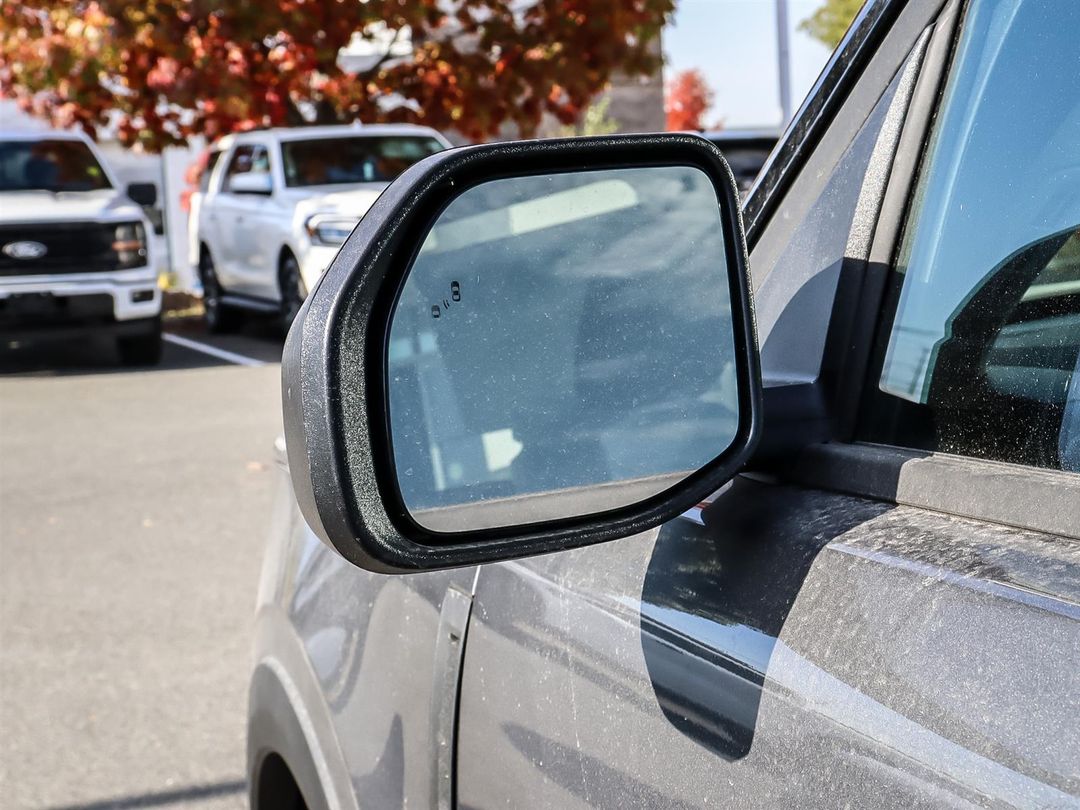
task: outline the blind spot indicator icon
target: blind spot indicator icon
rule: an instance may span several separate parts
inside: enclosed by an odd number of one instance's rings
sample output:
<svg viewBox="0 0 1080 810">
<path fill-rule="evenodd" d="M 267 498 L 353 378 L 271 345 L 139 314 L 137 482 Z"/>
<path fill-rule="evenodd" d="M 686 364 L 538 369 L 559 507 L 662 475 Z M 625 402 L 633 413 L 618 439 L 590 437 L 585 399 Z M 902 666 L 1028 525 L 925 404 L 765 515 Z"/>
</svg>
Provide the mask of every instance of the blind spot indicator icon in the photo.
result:
<svg viewBox="0 0 1080 810">
<path fill-rule="evenodd" d="M 432 315 L 433 318 L 438 319 L 441 314 L 440 307 L 437 305 L 433 305 L 431 309 Z"/>
<path fill-rule="evenodd" d="M 454 302 L 458 302 L 461 300 L 460 285 L 456 280 L 451 283 L 451 297 Z"/>
</svg>

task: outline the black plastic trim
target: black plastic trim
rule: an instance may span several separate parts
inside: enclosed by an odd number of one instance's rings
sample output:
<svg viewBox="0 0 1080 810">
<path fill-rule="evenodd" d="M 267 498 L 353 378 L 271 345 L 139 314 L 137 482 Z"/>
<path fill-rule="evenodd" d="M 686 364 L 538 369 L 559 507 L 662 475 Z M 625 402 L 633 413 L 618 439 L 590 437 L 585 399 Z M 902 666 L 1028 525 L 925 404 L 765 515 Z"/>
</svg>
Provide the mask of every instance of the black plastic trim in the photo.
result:
<svg viewBox="0 0 1080 810">
<path fill-rule="evenodd" d="M 816 489 L 834 491 L 950 515 L 1080 540 L 1080 512 L 1074 506 L 1080 499 L 1080 474 L 942 453 L 933 453 L 862 442 L 851 444 L 835 443 L 810 446 L 778 472 L 781 479 Z"/>
<path fill-rule="evenodd" d="M 899 88 L 894 104 L 902 120 L 898 132 L 876 147 L 883 152 L 880 159 L 889 165 L 879 189 L 875 187 L 867 216 L 870 220 L 869 237 L 855 250 L 849 249 L 845 256 L 841 283 L 837 289 L 822 368 L 827 387 L 833 426 L 832 440 L 850 441 L 853 437 L 879 322 L 883 299 L 895 262 L 897 239 L 911 195 L 913 178 L 924 148 L 930 119 L 935 108 L 955 35 L 957 2 L 951 1 L 915 46 L 902 72 L 916 71 L 914 80 Z"/>
<path fill-rule="evenodd" d="M 913 98 L 894 167 L 882 206 L 871 250 L 871 258 L 887 269 L 873 289 L 864 294 L 864 308 L 873 315 L 872 330 L 864 342 L 865 353 L 858 378 L 851 382 L 854 406 L 848 415 L 846 439 L 874 440 L 877 430 L 875 423 L 882 413 L 889 410 L 890 398 L 878 387 L 903 283 L 903 275 L 897 271 L 904 233 L 908 225 L 926 159 L 926 154 L 959 41 L 966 0 L 950 0 L 939 21 L 927 58 L 927 62 Z"/>
<path fill-rule="evenodd" d="M 286 445 L 298 502 L 311 527 L 346 558 L 363 568 L 386 573 L 455 567 L 555 551 L 620 538 L 652 528 L 690 508 L 729 480 L 745 464 L 761 431 L 761 386 L 748 264 L 735 180 L 719 149 L 698 135 L 666 134 L 513 142 L 449 150 L 432 156 L 410 168 L 387 189 L 357 227 L 302 308 L 287 341 L 282 363 Z M 443 208 L 468 188 L 499 178 L 574 171 L 673 165 L 697 167 L 711 178 L 720 202 L 735 334 L 740 423 L 735 441 L 728 450 L 669 490 L 627 507 L 571 519 L 466 533 L 436 533 L 419 527 L 402 504 L 393 470 L 386 391 L 388 327 L 393 305 L 421 242 Z"/>
<path fill-rule="evenodd" d="M 295 780 L 308 810 L 328 810 L 329 804 L 324 796 L 316 765 L 286 690 L 272 670 L 265 666 L 259 666 L 253 675 L 249 690 L 247 737 L 247 773 L 249 806 L 255 810 L 273 806 L 274 796 L 260 796 L 261 772 L 268 758 L 273 754 L 281 757 Z"/>
</svg>

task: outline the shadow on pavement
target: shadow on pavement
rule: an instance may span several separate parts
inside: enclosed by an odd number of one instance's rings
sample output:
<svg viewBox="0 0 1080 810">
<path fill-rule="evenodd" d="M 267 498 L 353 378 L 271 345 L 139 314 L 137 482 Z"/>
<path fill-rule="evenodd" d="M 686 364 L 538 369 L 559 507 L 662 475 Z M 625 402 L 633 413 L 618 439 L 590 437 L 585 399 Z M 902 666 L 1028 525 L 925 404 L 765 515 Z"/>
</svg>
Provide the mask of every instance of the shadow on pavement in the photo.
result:
<svg viewBox="0 0 1080 810">
<path fill-rule="evenodd" d="M 163 791 L 116 797 L 82 803 L 55 806 L 50 810 L 134 810 L 138 808 L 152 808 L 184 803 L 242 793 L 246 790 L 246 782 L 240 779 L 183 787 Z"/>
<path fill-rule="evenodd" d="M 165 342 L 161 361 L 158 365 L 126 366 L 121 363 L 114 344 L 109 338 L 90 335 L 84 338 L 61 340 L 44 339 L 24 342 L 6 342 L 0 337 L 0 377 L 47 377 L 193 369 L 232 365 L 239 360 L 248 360 L 258 364 L 279 362 L 284 338 L 275 324 L 259 319 L 250 319 L 237 333 L 225 335 L 208 335 L 200 318 L 167 320 L 164 331 L 208 348 L 226 352 L 226 356 L 218 356 L 191 346 Z M 238 356 L 230 361 L 229 354 Z"/>
<path fill-rule="evenodd" d="M 126 366 L 121 363 L 114 345 L 108 339 L 90 337 L 76 340 L 50 340 L 0 344 L 0 375 L 44 377 L 119 373 L 208 367 L 228 364 L 226 361 L 165 343 L 160 364 L 144 366 Z"/>
</svg>

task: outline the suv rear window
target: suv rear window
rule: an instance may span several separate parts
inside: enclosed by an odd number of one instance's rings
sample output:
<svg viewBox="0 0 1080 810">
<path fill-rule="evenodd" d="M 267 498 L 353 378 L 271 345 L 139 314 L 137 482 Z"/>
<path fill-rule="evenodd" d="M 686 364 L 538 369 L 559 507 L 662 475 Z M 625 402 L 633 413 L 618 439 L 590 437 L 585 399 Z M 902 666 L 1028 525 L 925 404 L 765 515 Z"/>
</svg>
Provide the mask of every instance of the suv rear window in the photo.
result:
<svg viewBox="0 0 1080 810">
<path fill-rule="evenodd" d="M 54 192 L 66 192 L 89 191 L 112 188 L 108 178 L 91 150 L 82 141 L 63 139 L 44 139 L 40 140 L 20 140 L 0 142 L 0 192 L 40 190 Z"/>
<path fill-rule="evenodd" d="M 281 145 L 286 185 L 291 187 L 378 182 L 390 182 L 406 169 L 420 160 L 443 149 L 443 145 L 435 138 L 408 136 L 348 136 L 348 137 L 287 141 Z"/>
</svg>

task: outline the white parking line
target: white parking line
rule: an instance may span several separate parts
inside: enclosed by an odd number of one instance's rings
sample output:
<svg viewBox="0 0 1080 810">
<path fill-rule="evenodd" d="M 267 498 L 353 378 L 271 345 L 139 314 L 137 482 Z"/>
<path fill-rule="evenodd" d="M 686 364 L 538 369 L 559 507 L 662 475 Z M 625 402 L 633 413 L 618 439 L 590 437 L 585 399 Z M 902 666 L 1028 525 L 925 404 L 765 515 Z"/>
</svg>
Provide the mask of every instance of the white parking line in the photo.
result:
<svg viewBox="0 0 1080 810">
<path fill-rule="evenodd" d="M 162 339 L 173 344 L 239 365 L 250 366 L 263 366 L 267 364 L 263 361 L 259 360 L 169 333 L 165 333 Z"/>
</svg>

